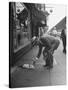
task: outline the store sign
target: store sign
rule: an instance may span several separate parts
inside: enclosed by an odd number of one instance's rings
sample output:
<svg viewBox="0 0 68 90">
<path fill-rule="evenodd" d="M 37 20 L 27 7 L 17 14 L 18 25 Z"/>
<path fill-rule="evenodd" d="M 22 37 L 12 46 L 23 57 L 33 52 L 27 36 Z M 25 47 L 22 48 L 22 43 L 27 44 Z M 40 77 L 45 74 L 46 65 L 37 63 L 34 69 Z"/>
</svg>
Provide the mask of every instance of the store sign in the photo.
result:
<svg viewBox="0 0 68 90">
<path fill-rule="evenodd" d="M 20 2 L 16 2 L 16 13 L 18 13 L 18 14 L 25 8 L 23 3 L 22 6 Z"/>
</svg>

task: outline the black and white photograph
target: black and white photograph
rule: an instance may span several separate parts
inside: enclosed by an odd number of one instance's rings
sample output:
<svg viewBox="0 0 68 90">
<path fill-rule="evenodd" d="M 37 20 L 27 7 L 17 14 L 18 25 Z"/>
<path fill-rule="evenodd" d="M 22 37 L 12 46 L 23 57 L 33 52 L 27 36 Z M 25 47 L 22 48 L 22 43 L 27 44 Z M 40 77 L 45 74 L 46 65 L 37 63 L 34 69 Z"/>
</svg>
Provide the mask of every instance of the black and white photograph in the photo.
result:
<svg viewBox="0 0 68 90">
<path fill-rule="evenodd" d="M 55 4 L 37 3 L 19 2 L 9 2 L 9 87 L 12 88 L 18 88 L 31 87 L 50 86 L 66 85 L 67 84 L 66 71 L 66 66 L 67 42 L 67 25 L 66 27 L 67 21 L 67 6 L 64 4 Z"/>
</svg>

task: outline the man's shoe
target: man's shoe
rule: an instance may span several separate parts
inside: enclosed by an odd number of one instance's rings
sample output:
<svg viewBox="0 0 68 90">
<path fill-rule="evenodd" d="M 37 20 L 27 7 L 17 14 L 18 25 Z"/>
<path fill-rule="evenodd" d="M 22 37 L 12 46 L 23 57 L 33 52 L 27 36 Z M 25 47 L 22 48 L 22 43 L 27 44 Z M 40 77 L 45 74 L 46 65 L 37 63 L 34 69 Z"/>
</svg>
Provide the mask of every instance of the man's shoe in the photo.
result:
<svg viewBox="0 0 68 90">
<path fill-rule="evenodd" d="M 43 67 L 48 67 L 47 63 L 46 65 L 43 65 Z"/>
<path fill-rule="evenodd" d="M 53 65 L 49 66 L 48 65 L 47 69 L 52 69 L 53 67 Z"/>
</svg>

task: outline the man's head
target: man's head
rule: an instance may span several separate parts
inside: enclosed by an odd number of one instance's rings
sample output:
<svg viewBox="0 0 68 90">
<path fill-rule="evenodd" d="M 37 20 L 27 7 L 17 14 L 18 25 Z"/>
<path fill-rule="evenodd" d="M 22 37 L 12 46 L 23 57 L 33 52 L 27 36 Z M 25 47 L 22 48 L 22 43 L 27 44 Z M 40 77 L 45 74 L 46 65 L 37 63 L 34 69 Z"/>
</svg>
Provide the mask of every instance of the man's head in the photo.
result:
<svg viewBox="0 0 68 90">
<path fill-rule="evenodd" d="M 39 45 L 40 41 L 40 38 L 35 36 L 34 35 L 33 40 L 35 43 L 35 45 Z"/>
</svg>

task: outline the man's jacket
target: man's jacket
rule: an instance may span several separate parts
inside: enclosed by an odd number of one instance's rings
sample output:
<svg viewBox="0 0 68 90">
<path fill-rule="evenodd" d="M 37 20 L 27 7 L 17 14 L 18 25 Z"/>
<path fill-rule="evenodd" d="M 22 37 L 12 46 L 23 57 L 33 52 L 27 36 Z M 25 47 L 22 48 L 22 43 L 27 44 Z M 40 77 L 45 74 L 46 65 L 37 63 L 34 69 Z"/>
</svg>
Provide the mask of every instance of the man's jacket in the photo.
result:
<svg viewBox="0 0 68 90">
<path fill-rule="evenodd" d="M 59 45 L 59 43 L 60 43 L 58 39 L 57 40 L 54 36 L 46 35 L 44 36 L 46 37 L 41 37 L 39 41 L 39 51 L 37 57 L 39 58 L 41 54 L 42 50 L 43 46 L 44 47 L 48 50 L 52 49 L 53 51 L 57 49 Z"/>
</svg>

